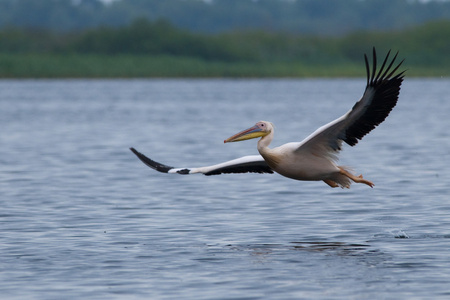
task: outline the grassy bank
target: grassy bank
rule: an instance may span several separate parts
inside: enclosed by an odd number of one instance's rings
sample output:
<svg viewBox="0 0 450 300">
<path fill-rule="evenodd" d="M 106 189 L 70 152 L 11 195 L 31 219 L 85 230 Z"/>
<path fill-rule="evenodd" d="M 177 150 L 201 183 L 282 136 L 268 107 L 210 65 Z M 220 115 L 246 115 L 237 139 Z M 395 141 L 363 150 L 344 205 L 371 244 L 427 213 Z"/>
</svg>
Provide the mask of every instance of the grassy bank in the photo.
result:
<svg viewBox="0 0 450 300">
<path fill-rule="evenodd" d="M 206 61 L 196 58 L 171 56 L 119 55 L 70 54 L 0 54 L 0 78 L 106 78 L 175 77 L 346 77 L 365 76 L 365 69 L 362 54 L 360 63 L 341 61 L 329 64 L 324 64 L 297 62 L 224 62 Z M 446 77 L 450 75 L 450 69 L 445 66 L 440 67 L 436 66 L 430 67 L 409 65 L 406 61 L 405 66 L 408 70 L 408 76 L 423 76 Z"/>
</svg>

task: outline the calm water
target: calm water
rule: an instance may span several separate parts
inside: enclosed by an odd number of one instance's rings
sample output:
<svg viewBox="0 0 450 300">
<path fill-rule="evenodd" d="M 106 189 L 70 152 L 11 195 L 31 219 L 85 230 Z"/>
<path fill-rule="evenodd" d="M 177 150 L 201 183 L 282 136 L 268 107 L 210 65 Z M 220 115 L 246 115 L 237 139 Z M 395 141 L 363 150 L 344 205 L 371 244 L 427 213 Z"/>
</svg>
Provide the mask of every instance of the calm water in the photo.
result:
<svg viewBox="0 0 450 300">
<path fill-rule="evenodd" d="M 275 145 L 302 139 L 318 127 L 344 114 L 362 94 L 366 79 L 326 80 L 120 80 L 0 81 L 0 292 L 4 299 L 262 299 L 434 299 L 450 297 L 450 116 L 450 79 L 406 79 L 398 105 L 386 121 L 355 147 L 345 147 L 340 161 L 376 184 L 375 189 L 355 183 L 350 190 L 332 189 L 323 183 L 293 181 L 277 175 L 244 174 L 205 177 L 201 175 L 181 176 L 157 173 L 144 165 L 127 149 L 132 146 L 158 161 L 179 167 L 192 167 L 212 164 L 257 152 L 255 140 L 223 145 L 224 139 L 260 120 L 268 120 L 276 124 Z"/>
</svg>

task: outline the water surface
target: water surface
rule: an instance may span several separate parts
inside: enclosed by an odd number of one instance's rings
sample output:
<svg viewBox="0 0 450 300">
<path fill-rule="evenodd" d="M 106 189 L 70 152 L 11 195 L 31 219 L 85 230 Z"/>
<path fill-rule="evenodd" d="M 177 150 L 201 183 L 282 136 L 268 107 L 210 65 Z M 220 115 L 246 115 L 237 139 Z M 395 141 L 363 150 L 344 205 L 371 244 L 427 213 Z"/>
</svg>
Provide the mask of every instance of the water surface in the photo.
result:
<svg viewBox="0 0 450 300">
<path fill-rule="evenodd" d="M 345 146 L 340 161 L 375 183 L 375 189 L 355 183 L 350 190 L 332 189 L 322 182 L 299 182 L 276 175 L 247 174 L 212 176 L 181 176 L 157 173 L 144 165 L 127 149 L 132 146 L 158 161 L 179 167 L 192 167 L 213 164 L 245 155 L 256 154 L 256 140 L 223 145 L 224 139 L 260 120 L 272 121 L 276 127 L 274 146 L 303 139 L 318 127 L 344 114 L 363 93 L 365 79 L 273 80 L 0 80 L 0 252 L 0 289 L 5 299 L 64 299 L 78 298 L 101 299 L 371 299 L 450 298 L 450 200 L 448 194 L 450 178 L 450 117 L 450 81 L 446 79 L 405 79 L 399 102 L 387 120 L 355 147 Z"/>
</svg>

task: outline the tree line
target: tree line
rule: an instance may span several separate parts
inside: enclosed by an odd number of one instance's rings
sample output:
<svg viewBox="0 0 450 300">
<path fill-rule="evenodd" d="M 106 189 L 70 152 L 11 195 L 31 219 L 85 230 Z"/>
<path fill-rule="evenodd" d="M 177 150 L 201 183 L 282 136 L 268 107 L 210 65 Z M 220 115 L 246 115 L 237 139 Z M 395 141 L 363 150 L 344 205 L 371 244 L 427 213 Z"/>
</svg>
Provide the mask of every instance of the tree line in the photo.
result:
<svg viewBox="0 0 450 300">
<path fill-rule="evenodd" d="M 361 61 L 361 54 L 367 52 L 373 45 L 382 50 L 392 49 L 401 51 L 403 56 L 407 56 L 409 63 L 420 65 L 450 65 L 450 21 L 440 21 L 428 23 L 414 28 L 391 32 L 371 32 L 361 31 L 337 37 L 328 37 L 280 32 L 268 32 L 259 30 L 249 31 L 239 31 L 215 34 L 196 33 L 178 28 L 163 19 L 152 22 L 145 19 L 138 19 L 129 25 L 119 28 L 103 27 L 73 32 L 60 32 L 51 30 L 23 29 L 12 28 L 0 30 L 0 53 L 22 54 L 39 53 L 66 55 L 73 54 L 122 55 L 120 54 L 150 56 L 163 55 L 177 57 L 191 57 L 206 61 L 235 62 L 280 62 L 299 61 L 312 64 L 323 64 L 337 62 Z"/>
</svg>

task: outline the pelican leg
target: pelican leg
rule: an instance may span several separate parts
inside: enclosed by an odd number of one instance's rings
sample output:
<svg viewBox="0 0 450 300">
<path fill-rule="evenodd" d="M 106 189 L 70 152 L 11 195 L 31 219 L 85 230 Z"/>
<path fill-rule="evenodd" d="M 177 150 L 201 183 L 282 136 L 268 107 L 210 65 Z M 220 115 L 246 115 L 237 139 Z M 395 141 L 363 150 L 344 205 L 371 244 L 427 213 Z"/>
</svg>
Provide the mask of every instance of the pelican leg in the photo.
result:
<svg viewBox="0 0 450 300">
<path fill-rule="evenodd" d="M 333 188 L 339 187 L 339 185 L 335 182 L 329 179 L 324 179 L 326 180 L 323 180 L 326 184 Z"/>
<path fill-rule="evenodd" d="M 349 178 L 353 181 L 357 183 L 363 183 L 373 188 L 374 184 L 372 182 L 365 179 L 364 179 L 362 175 L 356 176 L 350 173 L 343 168 L 341 167 L 339 167 L 340 171 L 339 173 Z"/>
</svg>

